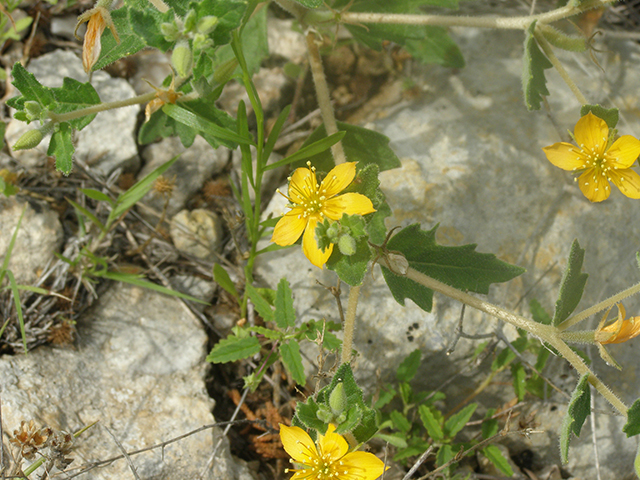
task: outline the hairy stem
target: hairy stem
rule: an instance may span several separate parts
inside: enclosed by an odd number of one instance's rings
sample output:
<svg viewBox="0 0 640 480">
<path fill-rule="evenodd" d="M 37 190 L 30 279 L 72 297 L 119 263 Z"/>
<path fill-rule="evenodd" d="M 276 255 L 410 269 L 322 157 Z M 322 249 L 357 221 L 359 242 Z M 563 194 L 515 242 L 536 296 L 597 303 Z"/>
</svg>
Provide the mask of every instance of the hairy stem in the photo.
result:
<svg viewBox="0 0 640 480">
<path fill-rule="evenodd" d="M 344 336 L 342 348 L 341 363 L 349 363 L 351 359 L 352 351 L 353 338 L 355 327 L 355 320 L 358 300 L 361 286 L 352 286 L 350 289 L 346 314 L 345 320 L 343 328 L 344 332 Z"/>
<path fill-rule="evenodd" d="M 410 267 L 406 271 L 406 278 L 488 314 L 524 330 L 553 346 L 576 370 L 580 376 L 588 373 L 590 382 L 620 414 L 626 417 L 628 408 L 589 368 L 585 363 L 560 337 L 560 333 L 556 327 L 541 324 L 504 309 L 438 281 Z M 391 269 L 387 260 L 383 257 L 379 262 L 384 266 Z"/>
<path fill-rule="evenodd" d="M 90 107 L 85 108 L 62 114 L 49 113 L 49 119 L 56 123 L 66 122 L 89 115 L 92 115 L 100 112 L 133 105 L 146 103 L 156 98 L 156 92 L 155 91 L 123 100 L 118 101 L 101 103 Z"/>
<path fill-rule="evenodd" d="M 317 99 L 325 127 L 326 132 L 328 136 L 338 132 L 337 124 L 335 118 L 333 108 L 331 102 L 329 90 L 324 72 L 315 32 L 309 31 L 306 36 L 307 46 L 312 76 L 314 81 Z M 331 147 L 333 157 L 336 165 L 346 162 L 346 158 L 341 141 Z"/>
</svg>

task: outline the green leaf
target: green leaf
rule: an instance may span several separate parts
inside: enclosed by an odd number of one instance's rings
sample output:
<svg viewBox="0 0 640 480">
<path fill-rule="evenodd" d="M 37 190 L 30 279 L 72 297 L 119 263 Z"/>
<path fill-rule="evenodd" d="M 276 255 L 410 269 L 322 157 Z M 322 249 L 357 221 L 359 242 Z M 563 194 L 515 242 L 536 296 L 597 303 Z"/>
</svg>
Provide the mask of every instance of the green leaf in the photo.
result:
<svg viewBox="0 0 640 480">
<path fill-rule="evenodd" d="M 275 302 L 275 309 L 274 316 L 276 324 L 281 328 L 284 329 L 295 326 L 295 311 L 293 305 L 293 295 L 289 283 L 286 278 L 282 278 L 278 284 Z"/>
<path fill-rule="evenodd" d="M 436 465 L 440 466 L 444 465 L 453 459 L 454 457 L 453 451 L 451 445 L 445 444 L 440 447 L 436 456 Z"/>
<path fill-rule="evenodd" d="M 445 435 L 449 438 L 454 438 L 457 433 L 464 428 L 467 423 L 468 422 L 478 406 L 478 403 L 472 403 L 464 408 L 459 412 L 453 415 L 446 421 L 444 425 L 444 429 Z"/>
<path fill-rule="evenodd" d="M 396 372 L 396 377 L 399 382 L 408 382 L 412 380 L 416 374 L 419 367 L 421 363 L 421 349 L 416 349 L 407 356 L 402 362 L 399 366 Z"/>
<path fill-rule="evenodd" d="M 118 34 L 123 41 L 123 34 L 127 41 L 136 43 L 140 42 L 149 47 L 155 48 L 163 52 L 168 51 L 175 43 L 167 40 L 161 32 L 161 25 L 164 23 L 173 23 L 176 13 L 170 9 L 166 12 L 162 13 L 155 8 L 142 8 L 138 7 L 128 9 L 128 22 L 123 26 L 122 30 L 118 30 Z M 117 53 L 117 48 L 114 44 L 113 49 L 113 54 Z M 125 7 L 116 11 L 124 10 Z"/>
<path fill-rule="evenodd" d="M 256 310 L 264 320 L 269 321 L 274 321 L 274 314 L 273 310 L 271 306 L 250 283 L 245 284 L 245 291 L 249 298 L 252 302 Z"/>
<path fill-rule="evenodd" d="M 435 26 L 424 26 L 425 36 L 422 40 L 407 39 L 404 44 L 408 52 L 415 58 L 425 64 L 438 64 L 447 67 L 460 69 L 465 67 L 465 61 L 461 51 L 457 45 L 449 35 L 446 28 Z"/>
<path fill-rule="evenodd" d="M 407 446 L 406 435 L 404 434 L 391 435 L 387 434 L 377 433 L 375 437 L 387 442 L 391 445 L 397 448 L 406 448 Z"/>
<path fill-rule="evenodd" d="M 581 377 L 570 399 L 566 413 L 561 426 L 560 435 L 560 443 L 561 459 L 563 464 L 568 463 L 568 450 L 572 432 L 577 436 L 579 436 L 583 424 L 591 410 L 590 399 L 590 388 L 588 380 L 590 374 L 586 373 Z"/>
<path fill-rule="evenodd" d="M 523 273 L 524 269 L 499 260 L 492 254 L 479 253 L 475 251 L 476 244 L 453 247 L 437 245 L 435 238 L 437 226 L 429 231 L 421 230 L 419 223 L 407 227 L 391 238 L 387 245 L 389 250 L 402 252 L 411 268 L 458 289 L 484 294 L 489 293 L 489 286 L 493 283 L 505 282 Z M 396 275 L 383 266 L 382 270 L 385 280 L 397 302 L 404 306 L 405 298 L 409 298 L 425 311 L 431 311 L 432 305 L 433 291 L 410 280 L 405 277 Z"/>
<path fill-rule="evenodd" d="M 342 143 L 348 162 L 359 162 L 358 168 L 370 163 L 376 163 L 381 171 L 400 167 L 400 162 L 398 158 L 389 146 L 389 138 L 375 131 L 341 122 L 337 122 L 338 130 L 346 132 Z M 293 164 L 292 168 L 302 167 L 306 166 L 306 161 L 310 161 L 319 171 L 329 172 L 333 167 L 335 162 L 329 149 Z M 314 131 L 307 139 L 303 145 L 304 148 L 327 137 L 324 123 Z"/>
<path fill-rule="evenodd" d="M 20 110 L 24 110 L 24 101 L 36 101 L 44 108 L 50 109 L 54 105 L 55 100 L 50 88 L 46 87 L 39 83 L 35 76 L 26 70 L 21 63 L 17 62 L 13 65 L 12 73 L 13 81 L 12 83 L 22 95 L 11 99 L 7 103 L 10 107 Z"/>
<path fill-rule="evenodd" d="M 298 402 L 296 406 L 295 413 L 292 423 L 293 426 L 298 426 L 317 430 L 322 433 L 326 432 L 327 425 L 319 419 L 317 415 L 319 408 L 318 404 L 312 395 L 304 402 Z"/>
<path fill-rule="evenodd" d="M 126 212 L 132 207 L 148 193 L 156 179 L 160 176 L 178 160 L 179 154 L 151 172 L 118 197 L 115 202 L 115 206 L 110 213 L 107 222 L 108 227 L 118 218 Z"/>
<path fill-rule="evenodd" d="M 254 332 L 267 338 L 271 340 L 282 340 L 285 335 L 281 332 L 267 328 L 259 326 L 246 327 L 246 331 Z"/>
<path fill-rule="evenodd" d="M 298 343 L 292 340 L 279 346 L 279 350 L 281 355 L 284 366 L 291 375 L 294 381 L 303 387 L 306 383 L 306 379 L 302 362 L 302 358 L 300 354 L 300 348 Z"/>
<path fill-rule="evenodd" d="M 294 0 L 298 3 L 306 7 L 307 8 L 317 8 L 323 5 L 323 0 Z"/>
<path fill-rule="evenodd" d="M 411 424 L 403 414 L 396 410 L 395 410 L 390 413 L 390 417 L 394 427 L 398 430 L 404 433 L 408 433 L 411 428 Z"/>
<path fill-rule="evenodd" d="M 367 271 L 367 267 L 372 255 L 368 245 L 367 238 L 364 237 L 356 242 L 356 254 L 348 256 L 341 254 L 338 248 L 334 248 L 333 252 L 326 265 L 329 270 L 335 271 L 339 278 L 346 283 L 352 286 L 362 285 Z"/>
<path fill-rule="evenodd" d="M 438 411 L 438 417 L 434 416 L 434 412 L 428 405 L 419 405 L 418 412 L 421 420 L 429 435 L 436 443 L 440 443 L 444 438 L 444 434 L 441 425 L 441 415 Z"/>
<path fill-rule="evenodd" d="M 217 139 L 243 144 L 251 144 L 253 140 L 241 136 L 234 131 L 219 125 L 208 119 L 180 106 L 169 104 L 165 104 L 162 109 L 165 114 L 178 122 L 182 123 L 200 132 L 205 138 L 210 137 Z"/>
<path fill-rule="evenodd" d="M 640 434 L 640 398 L 634 402 L 634 404 L 628 409 L 627 416 L 627 421 L 623 428 L 623 432 L 626 433 L 627 437 L 631 437 Z"/>
<path fill-rule="evenodd" d="M 115 202 L 107 195 L 100 191 L 93 189 L 87 188 L 85 189 L 80 189 L 80 191 L 93 200 L 105 202 L 110 205 L 113 205 Z"/>
<path fill-rule="evenodd" d="M 609 128 L 612 129 L 617 125 L 619 118 L 619 109 L 615 108 L 607 109 L 599 105 L 592 105 L 586 104 L 581 107 L 580 114 L 581 117 L 586 115 L 590 112 L 594 115 L 604 120 Z"/>
<path fill-rule="evenodd" d="M 525 387 L 526 385 L 526 374 L 525 370 L 523 366 L 520 362 L 518 362 L 511 365 L 511 370 L 513 382 L 515 393 L 520 403 L 524 398 L 526 391 Z"/>
<path fill-rule="evenodd" d="M 124 57 L 129 56 L 145 48 L 147 45 L 143 38 L 137 34 L 149 31 L 155 28 L 160 29 L 153 23 L 148 23 L 141 28 L 140 25 L 135 24 L 133 29 L 129 15 L 129 8 L 123 7 L 110 12 L 121 43 L 117 43 L 110 30 L 106 28 L 102 35 L 100 56 L 92 68 L 92 71 L 99 70 Z M 150 12 L 155 8 L 145 8 Z"/>
<path fill-rule="evenodd" d="M 559 296 L 556 305 L 552 325 L 557 326 L 562 322 L 568 318 L 570 314 L 574 311 L 582 297 L 587 280 L 588 274 L 580 272 L 583 265 L 585 249 L 580 248 L 579 243 L 576 238 L 572 244 L 562 281 Z"/>
<path fill-rule="evenodd" d="M 81 214 L 85 216 L 93 223 L 103 232 L 106 234 L 107 230 L 105 227 L 94 214 L 85 208 L 73 201 L 67 198 L 67 201 Z"/>
<path fill-rule="evenodd" d="M 73 168 L 73 162 L 72 157 L 75 150 L 72 141 L 72 129 L 69 123 L 65 122 L 58 124 L 57 128 L 52 135 L 48 149 L 47 154 L 55 157 L 56 161 L 55 165 L 57 170 L 67 176 L 70 174 Z"/>
<path fill-rule="evenodd" d="M 26 333 L 21 303 L 20 299 L 18 286 L 16 282 L 15 278 L 13 274 L 10 270 L 3 270 L 3 273 L 7 272 L 6 273 L 12 293 L 15 308 L 19 323 L 22 341 L 25 354 L 27 353 Z"/>
<path fill-rule="evenodd" d="M 552 320 L 550 316 L 542 306 L 536 299 L 531 299 L 529 306 L 530 310 L 533 320 L 539 323 L 546 325 L 550 325 Z"/>
<path fill-rule="evenodd" d="M 322 138 L 319 140 L 308 145 L 302 147 L 295 153 L 279 161 L 272 164 L 266 165 L 264 169 L 265 171 L 277 168 L 296 162 L 301 162 L 306 159 L 311 158 L 323 152 L 328 151 L 330 147 L 342 140 L 345 135 L 345 132 L 338 132 L 328 137 Z"/>
<path fill-rule="evenodd" d="M 252 336 L 241 338 L 231 335 L 216 344 L 206 358 L 206 361 L 214 363 L 226 363 L 242 359 L 248 358 L 260 352 L 260 345 L 259 341 L 256 337 Z"/>
<path fill-rule="evenodd" d="M 481 450 L 483 455 L 497 468 L 504 474 L 509 477 L 513 476 L 514 473 L 507 459 L 503 455 L 499 448 L 494 445 L 489 445 Z"/>
<path fill-rule="evenodd" d="M 228 273 L 221 265 L 216 263 L 213 267 L 213 276 L 216 283 L 235 298 L 238 299 L 239 295 L 235 286 Z"/>
<path fill-rule="evenodd" d="M 487 439 L 492 437 L 498 433 L 499 429 L 499 424 L 497 419 L 491 418 L 495 413 L 497 409 L 489 409 L 485 415 L 485 420 L 481 426 L 482 435 L 483 439 Z"/>
<path fill-rule="evenodd" d="M 55 97 L 56 105 L 54 111 L 57 115 L 70 112 L 96 105 L 101 103 L 100 97 L 94 88 L 89 82 L 83 83 L 68 77 L 64 77 L 62 87 L 52 88 L 51 91 Z M 81 130 L 91 122 L 97 114 L 93 114 L 72 120 L 68 122 L 74 129 Z"/>
<path fill-rule="evenodd" d="M 524 45 L 523 70 L 522 80 L 525 103 L 529 110 L 539 110 L 542 100 L 542 96 L 548 96 L 549 92 L 546 87 L 546 82 L 544 70 L 553 66 L 539 48 L 534 36 L 536 21 L 533 21 L 527 30 Z"/>
<path fill-rule="evenodd" d="M 376 401 L 374 405 L 374 408 L 379 410 L 393 400 L 397 392 L 390 386 L 387 386 L 382 388 Z"/>
</svg>

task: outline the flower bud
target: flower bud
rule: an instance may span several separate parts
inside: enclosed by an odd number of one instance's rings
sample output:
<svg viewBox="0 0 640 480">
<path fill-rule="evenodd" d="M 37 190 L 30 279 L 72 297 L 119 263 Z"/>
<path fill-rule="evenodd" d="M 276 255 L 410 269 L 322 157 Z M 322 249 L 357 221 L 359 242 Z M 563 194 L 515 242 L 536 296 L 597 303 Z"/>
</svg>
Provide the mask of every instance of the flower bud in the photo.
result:
<svg viewBox="0 0 640 480">
<path fill-rule="evenodd" d="M 409 264 L 407 260 L 403 255 L 394 253 L 388 253 L 387 259 L 390 269 L 394 274 L 399 275 L 406 275 L 409 267 Z"/>
<path fill-rule="evenodd" d="M 341 253 L 346 256 L 350 256 L 356 254 L 356 242 L 354 238 L 349 235 L 345 234 L 339 237 L 338 243 L 338 247 Z"/>
<path fill-rule="evenodd" d="M 333 419 L 334 416 L 330 409 L 325 405 L 319 405 L 317 410 L 316 415 L 317 418 L 324 423 L 330 423 Z"/>
<path fill-rule="evenodd" d="M 191 49 L 187 40 L 181 38 L 176 44 L 171 56 L 172 66 L 180 77 L 184 78 L 189 76 L 191 72 L 193 64 L 193 55 Z"/>
<path fill-rule="evenodd" d="M 208 37 L 200 33 L 196 33 L 193 38 L 193 48 L 195 52 L 197 52 L 208 47 L 213 46 L 213 40 Z"/>
<path fill-rule="evenodd" d="M 181 33 L 177 26 L 174 22 L 166 22 L 161 24 L 160 30 L 166 41 L 173 42 L 177 41 L 181 37 Z"/>
<path fill-rule="evenodd" d="M 185 17 L 184 22 L 184 31 L 187 32 L 191 32 L 195 29 L 196 25 L 197 17 L 196 11 L 194 9 L 190 9 Z"/>
<path fill-rule="evenodd" d="M 42 112 L 42 107 L 38 102 L 34 101 L 26 101 L 24 104 L 24 109 L 26 113 L 27 117 L 31 121 L 39 119 Z"/>
<path fill-rule="evenodd" d="M 339 382 L 336 386 L 331 393 L 329 397 L 329 404 L 334 415 L 335 416 L 341 416 L 347 408 L 347 396 L 345 391 L 343 382 Z"/>
<path fill-rule="evenodd" d="M 235 57 L 218 66 L 213 75 L 213 79 L 216 85 L 221 85 L 227 83 L 231 78 L 234 72 L 238 66 L 238 62 Z"/>
<path fill-rule="evenodd" d="M 340 225 L 336 222 L 334 222 L 327 228 L 326 233 L 327 237 L 328 237 L 331 243 L 337 243 L 340 232 Z"/>
<path fill-rule="evenodd" d="M 39 145 L 42 140 L 44 136 L 40 129 L 33 129 L 24 133 L 16 142 L 13 147 L 13 151 L 21 150 L 25 150 L 34 148 Z"/>
<path fill-rule="evenodd" d="M 205 16 L 198 20 L 196 27 L 197 32 L 204 35 L 208 35 L 214 31 L 219 21 L 218 17 L 214 16 Z"/>
</svg>

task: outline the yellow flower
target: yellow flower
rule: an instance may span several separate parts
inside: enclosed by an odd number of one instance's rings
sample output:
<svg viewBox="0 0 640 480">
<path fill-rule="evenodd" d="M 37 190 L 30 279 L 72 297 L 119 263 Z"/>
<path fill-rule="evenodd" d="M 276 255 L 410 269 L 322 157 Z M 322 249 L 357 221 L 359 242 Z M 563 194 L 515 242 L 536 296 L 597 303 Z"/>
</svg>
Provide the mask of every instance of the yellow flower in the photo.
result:
<svg viewBox="0 0 640 480">
<path fill-rule="evenodd" d="M 543 149 L 549 161 L 556 166 L 567 171 L 574 171 L 582 173 L 578 179 L 580 191 L 592 202 L 599 202 L 609 198 L 610 188 L 609 182 L 613 182 L 627 197 L 636 199 L 640 198 L 640 175 L 630 168 L 636 160 L 640 154 L 640 141 L 629 134 L 618 138 L 608 149 L 609 129 L 605 121 L 589 112 L 578 121 L 575 127 L 574 135 L 579 147 L 563 142 L 556 143 Z"/>
<path fill-rule="evenodd" d="M 116 42 L 120 43 L 119 37 L 109 11 L 112 0 L 98 0 L 95 7 L 85 12 L 79 16 L 75 29 L 74 34 L 78 38 L 76 34 L 79 27 L 83 22 L 88 22 L 83 44 L 83 52 L 82 56 L 83 64 L 86 73 L 90 72 L 93 66 L 99 58 L 101 50 L 101 36 L 107 26 L 110 29 Z"/>
<path fill-rule="evenodd" d="M 595 334 L 595 341 L 601 344 L 616 344 L 624 342 L 640 335 L 640 317 L 632 317 L 625 320 L 626 312 L 624 307 L 621 303 L 617 305 L 619 311 L 617 320 L 609 325 L 604 326 L 606 315 L 602 320 Z"/>
<path fill-rule="evenodd" d="M 325 435 L 318 435 L 317 448 L 310 436 L 302 429 L 298 427 L 290 427 L 280 424 L 280 435 L 285 451 L 293 458 L 289 461 L 302 465 L 300 469 L 286 469 L 285 472 L 295 472 L 290 480 L 376 480 L 385 470 L 384 463 L 374 455 L 370 453 L 357 451 L 348 453 L 348 442 L 338 434 L 334 433 L 335 427 L 330 424 Z"/>
<path fill-rule="evenodd" d="M 289 201 L 291 210 L 282 216 L 276 225 L 271 240 L 281 246 L 288 246 L 294 244 L 304 232 L 302 244 L 303 252 L 310 262 L 320 268 L 332 254 L 333 244 L 323 251 L 318 247 L 315 235 L 315 229 L 318 222 L 323 221 L 325 217 L 335 221 L 340 219 L 344 213 L 351 215 L 365 215 L 375 211 L 371 202 L 366 196 L 356 193 L 348 193 L 337 195 L 349 185 L 355 177 L 356 171 L 355 162 L 340 164 L 333 168 L 322 181 L 318 184 L 314 167 L 308 162 L 308 168 L 297 168 L 289 179 L 288 195 L 284 195 Z"/>
</svg>

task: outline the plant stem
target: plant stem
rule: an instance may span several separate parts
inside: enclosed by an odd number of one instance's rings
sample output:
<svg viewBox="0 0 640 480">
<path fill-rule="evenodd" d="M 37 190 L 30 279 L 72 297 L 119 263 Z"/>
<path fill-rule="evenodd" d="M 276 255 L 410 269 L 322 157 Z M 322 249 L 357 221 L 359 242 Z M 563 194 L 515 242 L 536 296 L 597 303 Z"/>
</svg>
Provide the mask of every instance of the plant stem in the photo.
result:
<svg viewBox="0 0 640 480">
<path fill-rule="evenodd" d="M 406 278 L 447 296 L 502 320 L 524 330 L 546 342 L 556 349 L 576 370 L 580 375 L 589 374 L 589 381 L 621 415 L 626 417 L 628 408 L 589 368 L 579 356 L 561 339 L 557 328 L 549 325 L 544 325 L 511 312 L 438 281 L 410 267 L 406 270 Z M 381 265 L 390 268 L 389 263 L 384 256 L 380 260 Z"/>
<path fill-rule="evenodd" d="M 586 99 L 568 73 L 564 68 L 562 64 L 555 55 L 551 46 L 541 33 L 536 30 L 534 34 L 536 40 L 543 50 L 548 59 L 574 94 L 581 105 L 584 105 L 588 103 Z"/>
<path fill-rule="evenodd" d="M 306 36 L 307 46 L 311 71 L 315 86 L 317 100 L 319 105 L 327 136 L 331 135 L 338 132 L 338 130 L 330 97 L 329 89 L 325 77 L 321 58 L 314 32 L 309 31 Z M 346 158 L 341 141 L 331 147 L 332 154 L 336 165 L 346 162 Z"/>
<path fill-rule="evenodd" d="M 625 298 L 640 292 L 640 282 L 631 287 L 615 295 L 614 295 L 591 307 L 586 309 L 579 313 L 565 320 L 557 327 L 559 331 L 563 331 L 576 324 L 584 320 L 590 316 L 612 306 Z"/>
<path fill-rule="evenodd" d="M 447 27 L 457 26 L 483 28 L 525 30 L 534 20 L 544 24 L 551 23 L 575 15 L 584 11 L 611 3 L 616 0 L 599 0 L 586 3 L 578 7 L 566 6 L 542 14 L 513 17 L 491 17 L 487 16 L 471 17 L 448 15 L 393 14 L 389 13 L 371 13 L 345 12 L 341 14 L 341 20 L 345 23 L 355 24 L 362 23 L 372 23 L 418 25 L 442 26 Z"/>
<path fill-rule="evenodd" d="M 133 105 L 146 103 L 156 98 L 156 92 L 154 91 L 148 93 L 123 100 L 101 103 L 97 105 L 85 108 L 62 114 L 49 113 L 50 120 L 57 123 L 70 121 L 84 116 L 91 115 L 104 111 Z"/>
<path fill-rule="evenodd" d="M 341 358 L 341 364 L 349 363 L 351 359 L 352 353 L 353 338 L 355 327 L 355 320 L 358 300 L 361 286 L 352 286 L 350 289 L 344 325 L 343 327 L 344 335 Z"/>
</svg>

